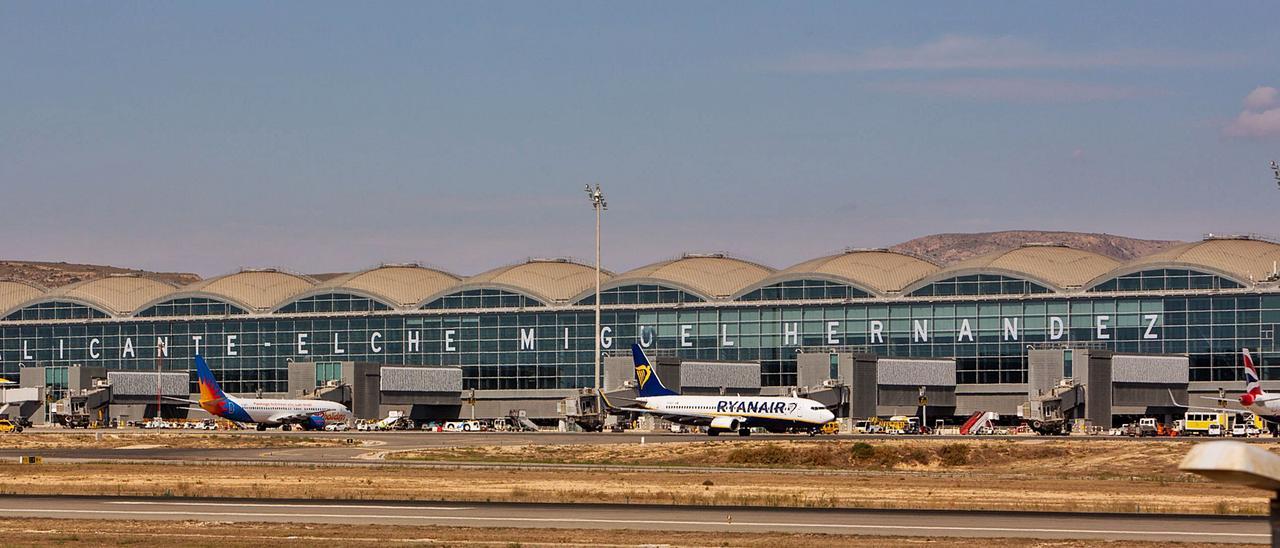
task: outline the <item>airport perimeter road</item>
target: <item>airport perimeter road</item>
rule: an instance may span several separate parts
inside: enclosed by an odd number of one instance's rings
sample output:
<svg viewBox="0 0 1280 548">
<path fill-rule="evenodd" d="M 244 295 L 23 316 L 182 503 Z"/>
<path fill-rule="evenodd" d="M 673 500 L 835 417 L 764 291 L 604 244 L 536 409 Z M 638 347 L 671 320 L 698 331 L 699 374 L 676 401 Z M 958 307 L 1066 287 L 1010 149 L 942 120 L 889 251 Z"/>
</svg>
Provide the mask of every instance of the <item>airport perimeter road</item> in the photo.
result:
<svg viewBox="0 0 1280 548">
<path fill-rule="evenodd" d="M 268 522 L 428 525 L 450 526 L 637 530 L 634 540 L 643 541 L 644 530 L 831 533 L 838 534 L 930 536 L 989 538 L 1100 539 L 1121 541 L 1266 543 L 1270 537 L 1266 517 L 1234 517 L 1160 516 L 924 511 L 866 511 L 814 509 L 772 509 L 560 504 L 414 503 L 376 502 L 321 502 L 265 500 L 111 498 L 107 497 L 46 497 L 0 496 L 0 514 L 12 517 L 124 520 L 210 520 L 228 522 Z"/>
</svg>

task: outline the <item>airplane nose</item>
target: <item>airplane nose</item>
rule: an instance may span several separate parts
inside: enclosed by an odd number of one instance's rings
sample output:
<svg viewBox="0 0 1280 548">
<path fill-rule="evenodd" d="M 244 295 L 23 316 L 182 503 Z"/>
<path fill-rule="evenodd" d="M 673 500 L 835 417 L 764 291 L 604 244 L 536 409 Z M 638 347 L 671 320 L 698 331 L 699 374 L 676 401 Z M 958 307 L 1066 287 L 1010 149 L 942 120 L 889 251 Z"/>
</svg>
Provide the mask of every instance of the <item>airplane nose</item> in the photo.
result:
<svg viewBox="0 0 1280 548">
<path fill-rule="evenodd" d="M 823 418 L 824 416 L 823 422 L 829 422 L 835 419 L 834 413 L 829 410 L 823 410 Z"/>
</svg>

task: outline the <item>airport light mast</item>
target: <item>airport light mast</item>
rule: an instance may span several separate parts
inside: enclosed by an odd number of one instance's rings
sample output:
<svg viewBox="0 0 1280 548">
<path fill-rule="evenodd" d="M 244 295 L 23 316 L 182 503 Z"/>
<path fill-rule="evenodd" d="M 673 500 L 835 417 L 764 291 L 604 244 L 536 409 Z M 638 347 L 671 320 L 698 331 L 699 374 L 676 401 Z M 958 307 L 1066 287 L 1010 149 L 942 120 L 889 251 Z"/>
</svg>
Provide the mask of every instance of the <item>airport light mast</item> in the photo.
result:
<svg viewBox="0 0 1280 548">
<path fill-rule="evenodd" d="M 602 211 L 607 209 L 607 204 L 602 193 L 600 185 L 597 183 L 594 189 L 589 184 L 584 188 L 595 212 L 595 286 L 594 309 L 594 328 L 593 332 L 594 346 L 593 358 L 594 362 L 593 387 L 595 395 L 597 414 L 603 416 L 603 407 L 601 403 L 601 309 L 600 289 L 601 285 L 601 217 Z M 603 430 L 603 420 L 601 424 Z"/>
<path fill-rule="evenodd" d="M 158 419 L 162 418 L 162 382 L 163 357 L 167 350 L 165 342 L 161 340 L 157 340 L 156 353 L 157 406 L 155 418 Z"/>
</svg>

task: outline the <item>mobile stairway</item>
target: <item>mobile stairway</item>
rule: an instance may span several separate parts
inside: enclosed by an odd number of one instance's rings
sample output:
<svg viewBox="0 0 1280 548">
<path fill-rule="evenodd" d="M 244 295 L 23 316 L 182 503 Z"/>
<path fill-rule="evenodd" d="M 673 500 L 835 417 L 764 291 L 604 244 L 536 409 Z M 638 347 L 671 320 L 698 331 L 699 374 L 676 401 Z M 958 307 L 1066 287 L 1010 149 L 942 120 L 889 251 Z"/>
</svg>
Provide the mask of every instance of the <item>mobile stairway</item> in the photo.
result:
<svg viewBox="0 0 1280 548">
<path fill-rule="evenodd" d="M 992 427 L 994 423 L 1000 419 L 1000 414 L 989 411 L 977 411 L 971 415 L 961 427 L 960 432 L 961 435 L 974 435 L 982 433 Z"/>
</svg>

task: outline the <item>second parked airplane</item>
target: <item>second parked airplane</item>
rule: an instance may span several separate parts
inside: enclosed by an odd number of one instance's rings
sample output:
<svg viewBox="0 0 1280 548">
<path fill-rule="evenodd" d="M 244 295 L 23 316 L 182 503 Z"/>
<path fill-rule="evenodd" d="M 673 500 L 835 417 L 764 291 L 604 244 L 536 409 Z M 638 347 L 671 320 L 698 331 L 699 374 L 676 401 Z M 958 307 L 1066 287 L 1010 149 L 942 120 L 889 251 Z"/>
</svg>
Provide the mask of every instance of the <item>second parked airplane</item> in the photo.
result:
<svg viewBox="0 0 1280 548">
<path fill-rule="evenodd" d="M 675 423 L 706 427 L 708 435 L 715 436 L 724 431 L 736 431 L 743 436 L 749 435 L 751 427 L 760 427 L 772 432 L 804 431 L 814 435 L 828 422 L 834 419 L 834 414 L 820 402 L 806 398 L 759 396 L 691 396 L 680 395 L 664 386 L 639 344 L 632 344 L 632 350 L 638 394 L 636 407 L 609 407 L 615 411 L 652 414 Z"/>
<path fill-rule="evenodd" d="M 237 398 L 222 391 L 204 359 L 200 356 L 195 356 L 200 393 L 199 406 L 210 414 L 238 422 L 256 424 L 258 430 L 264 430 L 268 427 L 278 426 L 286 430 L 295 425 L 305 430 L 321 430 L 329 422 L 346 422 L 352 417 L 349 409 L 340 403 L 325 400 Z"/>
</svg>

